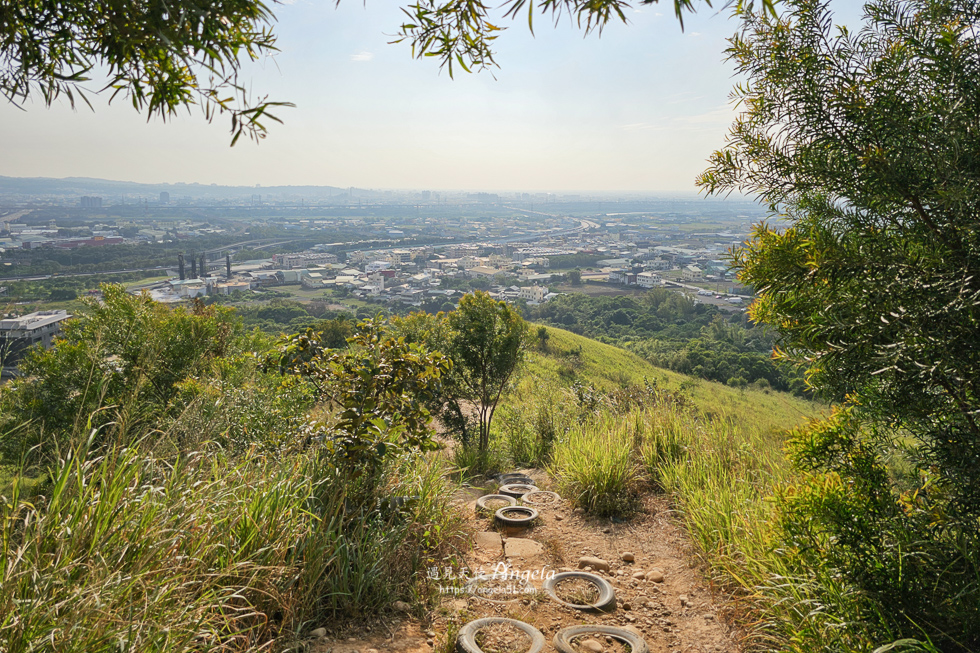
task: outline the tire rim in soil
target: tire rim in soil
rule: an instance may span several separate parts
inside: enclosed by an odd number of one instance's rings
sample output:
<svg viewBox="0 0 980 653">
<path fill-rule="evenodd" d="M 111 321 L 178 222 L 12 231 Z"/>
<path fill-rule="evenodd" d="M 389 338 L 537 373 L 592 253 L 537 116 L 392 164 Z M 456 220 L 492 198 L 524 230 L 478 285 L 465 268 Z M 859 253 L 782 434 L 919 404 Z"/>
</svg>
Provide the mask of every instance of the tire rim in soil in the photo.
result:
<svg viewBox="0 0 980 653">
<path fill-rule="evenodd" d="M 552 599 L 566 606 L 585 611 L 607 611 L 615 607 L 616 598 L 615 591 L 610 583 L 598 575 L 586 572 L 574 571 L 559 573 L 544 580 L 543 589 Z M 591 604 L 578 604 L 565 601 L 557 595 L 556 588 L 559 583 L 571 580 L 582 580 L 596 587 L 599 596 Z"/>
<path fill-rule="evenodd" d="M 497 617 L 489 617 L 475 620 L 464 625 L 459 631 L 457 638 L 457 648 L 464 653 L 484 653 L 476 643 L 476 634 L 485 627 L 499 624 L 511 626 L 521 631 L 530 638 L 531 643 L 526 653 L 540 653 L 545 645 L 544 635 L 538 630 L 529 624 L 513 619 Z"/>
<path fill-rule="evenodd" d="M 527 493 L 521 497 L 522 503 L 537 506 L 548 506 L 557 504 L 561 497 L 556 493 L 548 491 L 536 490 Z"/>
<path fill-rule="evenodd" d="M 508 474 L 504 474 L 497 477 L 498 482 L 503 485 L 518 483 L 523 484 L 534 485 L 534 481 L 528 475 L 517 473 L 510 473 Z"/>
<path fill-rule="evenodd" d="M 495 513 L 495 519 L 500 523 L 506 526 L 512 526 L 525 527 L 530 525 L 539 515 L 538 511 L 533 508 L 525 506 L 512 506 L 498 509 Z"/>
<path fill-rule="evenodd" d="M 603 635 L 617 640 L 630 646 L 630 653 L 649 653 L 649 648 L 644 639 L 636 633 L 625 629 L 612 626 L 594 625 L 583 625 L 565 628 L 557 632 L 553 638 L 554 648 L 560 653 L 579 653 L 572 644 L 574 638 L 584 635 Z"/>
<path fill-rule="evenodd" d="M 507 495 L 516 498 L 520 498 L 529 493 L 540 489 L 534 485 L 517 483 L 503 484 L 499 489 L 499 493 Z"/>
<path fill-rule="evenodd" d="M 517 500 L 513 497 L 501 494 L 490 494 L 479 497 L 476 502 L 476 511 L 478 514 L 483 513 L 494 513 L 501 508 L 494 508 L 487 505 L 488 502 L 493 501 L 500 501 L 508 504 L 503 508 L 515 506 L 517 505 Z"/>
</svg>

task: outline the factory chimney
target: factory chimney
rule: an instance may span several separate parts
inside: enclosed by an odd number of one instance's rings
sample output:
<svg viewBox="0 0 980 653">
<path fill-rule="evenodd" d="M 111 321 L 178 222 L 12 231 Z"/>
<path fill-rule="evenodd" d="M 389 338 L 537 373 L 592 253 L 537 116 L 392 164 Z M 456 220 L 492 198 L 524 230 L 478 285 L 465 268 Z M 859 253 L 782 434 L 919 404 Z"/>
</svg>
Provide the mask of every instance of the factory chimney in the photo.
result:
<svg viewBox="0 0 980 653">
<path fill-rule="evenodd" d="M 191 278 L 194 279 L 198 278 L 197 267 L 197 263 L 196 259 L 192 254 L 191 259 Z"/>
<path fill-rule="evenodd" d="M 231 263 L 231 257 L 230 253 L 226 253 L 226 264 L 227 278 L 230 280 L 232 276 Z"/>
<path fill-rule="evenodd" d="M 201 278 L 207 278 L 208 274 L 206 263 L 206 256 L 203 252 L 200 257 L 199 267 L 201 274 Z"/>
<path fill-rule="evenodd" d="M 185 266 L 183 252 L 178 255 L 178 262 L 179 278 L 181 281 L 185 280 Z"/>
</svg>

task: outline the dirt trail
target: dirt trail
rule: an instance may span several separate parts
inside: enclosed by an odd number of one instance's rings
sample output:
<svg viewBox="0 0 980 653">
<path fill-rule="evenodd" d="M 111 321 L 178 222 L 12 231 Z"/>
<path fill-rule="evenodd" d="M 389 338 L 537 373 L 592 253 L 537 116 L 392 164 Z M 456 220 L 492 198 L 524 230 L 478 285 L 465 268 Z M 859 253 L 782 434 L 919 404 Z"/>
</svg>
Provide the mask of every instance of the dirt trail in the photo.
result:
<svg viewBox="0 0 980 653">
<path fill-rule="evenodd" d="M 557 631 L 571 625 L 596 624 L 626 627 L 643 636 L 652 653 L 739 653 L 734 631 L 721 618 L 722 606 L 716 603 L 698 572 L 692 568 L 687 537 L 669 515 L 666 499 L 648 496 L 639 515 L 624 523 L 588 518 L 564 500 L 550 506 L 536 506 L 541 514 L 534 527 L 523 530 L 499 531 L 490 518 L 475 516 L 475 499 L 487 491 L 462 490 L 457 497 L 472 520 L 474 544 L 466 559 L 470 577 L 479 573 L 525 573 L 534 589 L 540 589 L 546 573 L 578 570 L 581 556 L 597 557 L 609 563 L 609 571 L 595 571 L 613 584 L 616 594 L 616 609 L 606 613 L 587 613 L 559 604 L 540 591 L 506 602 L 491 601 L 481 596 L 447 590 L 424 622 L 405 614 L 384 617 L 351 630 L 337 629 L 310 647 L 320 653 L 379 653 L 383 651 L 418 653 L 452 650 L 446 646 L 447 636 L 459 626 L 478 618 L 494 616 L 514 618 L 533 625 L 546 636 L 545 653 L 553 653 L 552 638 Z M 528 473 L 542 489 L 548 489 L 549 479 L 540 471 L 532 470 Z M 440 583 L 450 575 L 460 578 L 461 573 L 441 569 L 429 571 L 439 575 Z M 614 653 L 618 648 L 605 641 L 605 652 Z"/>
</svg>

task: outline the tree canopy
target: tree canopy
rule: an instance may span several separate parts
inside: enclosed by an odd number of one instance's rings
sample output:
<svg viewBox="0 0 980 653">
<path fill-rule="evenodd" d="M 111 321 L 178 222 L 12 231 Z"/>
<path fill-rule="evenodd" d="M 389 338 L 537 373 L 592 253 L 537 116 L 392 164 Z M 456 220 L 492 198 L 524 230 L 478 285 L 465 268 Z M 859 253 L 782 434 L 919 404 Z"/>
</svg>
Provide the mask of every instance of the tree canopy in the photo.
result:
<svg viewBox="0 0 980 653">
<path fill-rule="evenodd" d="M 809 364 L 809 382 L 845 408 L 829 423 L 798 435 L 797 461 L 808 472 L 830 475 L 824 494 L 812 492 L 800 504 L 813 524 L 794 530 L 806 550 L 822 550 L 843 576 L 879 603 L 881 616 L 895 632 L 929 636 L 954 651 L 980 644 L 977 578 L 980 537 L 980 353 L 976 343 L 980 316 L 980 202 L 980 44 L 976 32 L 980 11 L 976 0 L 873 0 L 865 5 L 865 26 L 858 32 L 835 27 L 824 1 L 791 0 L 778 18 L 746 12 L 743 31 L 732 40 L 728 53 L 748 80 L 735 91 L 745 111 L 732 127 L 726 148 L 714 155 L 699 183 L 711 193 L 741 190 L 761 196 L 778 222 L 758 226 L 748 247 L 734 255 L 741 279 L 758 289 L 751 316 L 776 330 L 783 357 Z"/>
<path fill-rule="evenodd" d="M 234 143 L 243 133 L 259 138 L 266 133 L 264 118 L 276 119 L 268 109 L 288 104 L 251 96 L 239 79 L 242 62 L 257 59 L 276 51 L 272 12 L 261 0 L 142 2 L 127 0 L 120 2 L 61 0 L 42 2 L 15 0 L 0 4 L 0 94 L 17 105 L 38 94 L 47 105 L 64 96 L 74 107 L 76 102 L 89 103 L 82 85 L 104 74 L 105 85 L 95 92 L 125 97 L 139 111 L 166 119 L 182 108 L 199 104 L 208 120 L 221 113 L 230 113 Z"/>
<path fill-rule="evenodd" d="M 495 300 L 482 291 L 462 296 L 458 308 L 445 317 L 450 331 L 447 353 L 453 362 L 459 385 L 477 405 L 479 420 L 479 450 L 486 452 L 489 446 L 490 427 L 497 404 L 522 360 L 528 343 L 528 325 L 519 314 L 505 302 Z"/>
<path fill-rule="evenodd" d="M 15 0 L 0 3 L 0 93 L 17 106 L 38 95 L 47 106 L 60 97 L 90 105 L 83 84 L 94 81 L 104 86 L 88 93 L 109 93 L 112 100 L 120 95 L 148 117 L 170 118 L 180 109 L 198 106 L 208 121 L 223 113 L 231 117 L 232 146 L 244 134 L 256 140 L 267 135 L 266 119 L 281 122 L 270 110 L 291 106 L 289 102 L 269 100 L 267 96 L 252 95 L 239 78 L 243 64 L 276 53 L 275 14 L 263 0 L 173 0 L 169 2 L 50 0 L 43 2 Z M 402 9 L 407 19 L 400 27 L 394 42 L 409 41 L 414 57 L 436 57 L 451 76 L 457 66 L 467 71 L 495 66 L 493 44 L 502 28 L 496 20 L 526 15 L 531 30 L 536 10 L 557 20 L 564 14 L 573 17 L 584 31 L 601 30 L 611 20 L 627 21 L 628 0 L 506 0 L 497 12 L 481 0 L 418 0 Z M 682 25 L 684 11 L 694 11 L 694 0 L 674 0 L 674 10 Z M 640 5 L 656 4 L 659 0 L 637 0 Z M 774 0 L 761 0 L 770 9 Z"/>
</svg>

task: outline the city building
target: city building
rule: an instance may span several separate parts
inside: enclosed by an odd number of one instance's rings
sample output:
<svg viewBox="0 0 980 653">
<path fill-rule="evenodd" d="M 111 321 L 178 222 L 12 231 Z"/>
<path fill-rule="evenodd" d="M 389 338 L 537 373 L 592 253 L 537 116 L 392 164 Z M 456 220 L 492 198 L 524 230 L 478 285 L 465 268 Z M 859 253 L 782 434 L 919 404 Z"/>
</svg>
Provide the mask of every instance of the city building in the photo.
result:
<svg viewBox="0 0 980 653">
<path fill-rule="evenodd" d="M 546 287 L 535 286 L 530 286 L 522 287 L 518 293 L 518 297 L 525 300 L 529 303 L 538 303 L 542 302 L 549 291 Z"/>
<path fill-rule="evenodd" d="M 331 253 L 311 252 L 298 252 L 300 253 L 277 254 L 273 255 L 273 266 L 280 269 L 293 269 L 313 267 L 320 267 L 333 264 L 338 262 L 337 256 Z"/>
<path fill-rule="evenodd" d="M 648 271 L 637 274 L 636 284 L 645 288 L 650 288 L 663 286 L 664 284 L 662 277 L 656 272 Z"/>
<path fill-rule="evenodd" d="M 682 269 L 682 276 L 684 280 L 693 281 L 703 279 L 704 274 L 700 267 L 693 265 L 688 265 Z"/>
<path fill-rule="evenodd" d="M 34 312 L 20 317 L 0 319 L 0 364 L 5 367 L 12 366 L 23 356 L 24 350 L 31 346 L 39 344 L 46 348 L 50 348 L 54 337 L 61 332 L 61 323 L 72 317 L 66 310 Z"/>
</svg>

